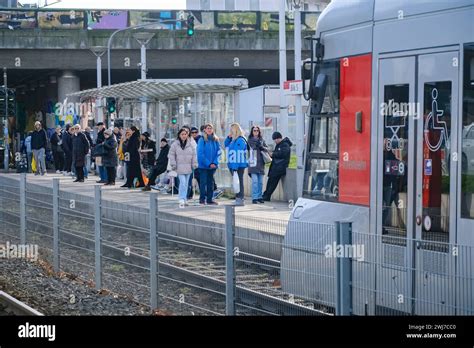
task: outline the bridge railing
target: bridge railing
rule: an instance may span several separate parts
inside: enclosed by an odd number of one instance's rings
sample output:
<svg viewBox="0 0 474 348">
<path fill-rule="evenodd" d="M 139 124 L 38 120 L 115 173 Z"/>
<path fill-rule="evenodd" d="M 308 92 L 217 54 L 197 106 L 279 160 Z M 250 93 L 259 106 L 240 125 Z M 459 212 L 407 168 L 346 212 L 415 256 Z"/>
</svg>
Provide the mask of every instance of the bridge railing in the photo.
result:
<svg viewBox="0 0 474 348">
<path fill-rule="evenodd" d="M 90 11 L 74 10 L 15 9 L 0 9 L 0 29 L 11 30 L 40 29 L 51 30 L 60 29 L 83 30 L 113 30 L 122 29 L 132 26 L 156 22 L 156 26 L 150 27 L 150 29 L 165 30 L 186 30 L 186 20 L 189 14 L 195 16 L 195 31 L 219 30 L 238 31 L 278 31 L 278 13 L 254 11 L 165 11 L 126 11 L 122 10 L 112 11 L 88 10 Z M 302 30 L 315 31 L 319 12 L 302 12 L 301 18 Z M 293 31 L 294 20 L 288 13 L 285 19 L 287 31 Z"/>
</svg>

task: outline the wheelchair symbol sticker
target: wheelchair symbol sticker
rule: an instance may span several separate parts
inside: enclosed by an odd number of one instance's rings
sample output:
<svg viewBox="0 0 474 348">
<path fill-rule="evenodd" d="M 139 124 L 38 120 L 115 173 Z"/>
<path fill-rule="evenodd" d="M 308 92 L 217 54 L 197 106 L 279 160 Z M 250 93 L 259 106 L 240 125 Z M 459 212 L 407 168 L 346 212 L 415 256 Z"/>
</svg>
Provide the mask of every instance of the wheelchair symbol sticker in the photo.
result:
<svg viewBox="0 0 474 348">
<path fill-rule="evenodd" d="M 432 111 L 428 115 L 425 121 L 424 134 L 425 143 L 429 148 L 431 152 L 435 152 L 439 150 L 443 144 L 443 141 L 445 141 L 447 146 L 449 140 L 446 122 L 441 120 L 444 115 L 444 110 L 439 110 L 437 101 L 438 95 L 438 91 L 435 87 L 432 91 Z M 440 132 L 439 140 L 436 144 L 432 144 L 429 136 L 431 130 Z"/>
</svg>

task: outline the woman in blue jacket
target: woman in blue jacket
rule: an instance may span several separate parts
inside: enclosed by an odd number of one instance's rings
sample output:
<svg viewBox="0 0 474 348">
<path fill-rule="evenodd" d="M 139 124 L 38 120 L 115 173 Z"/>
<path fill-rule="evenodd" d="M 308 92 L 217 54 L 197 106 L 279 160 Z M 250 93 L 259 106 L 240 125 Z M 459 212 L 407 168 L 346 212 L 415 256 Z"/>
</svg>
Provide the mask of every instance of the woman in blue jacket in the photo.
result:
<svg viewBox="0 0 474 348">
<path fill-rule="evenodd" d="M 238 176 L 240 189 L 236 196 L 235 205 L 244 205 L 243 197 L 244 199 L 244 174 L 245 170 L 248 166 L 248 145 L 246 140 L 243 135 L 243 131 L 238 123 L 232 124 L 230 133 L 225 141 L 225 146 L 227 150 L 227 158 L 228 168 L 233 176 L 236 171 Z"/>
<path fill-rule="evenodd" d="M 214 174 L 218 167 L 220 152 L 220 147 L 219 138 L 214 133 L 214 129 L 212 124 L 206 124 L 204 130 L 204 135 L 199 139 L 197 147 L 198 163 L 198 167 L 200 179 L 200 204 L 217 205 L 219 204 L 213 200 L 214 180 Z"/>
</svg>

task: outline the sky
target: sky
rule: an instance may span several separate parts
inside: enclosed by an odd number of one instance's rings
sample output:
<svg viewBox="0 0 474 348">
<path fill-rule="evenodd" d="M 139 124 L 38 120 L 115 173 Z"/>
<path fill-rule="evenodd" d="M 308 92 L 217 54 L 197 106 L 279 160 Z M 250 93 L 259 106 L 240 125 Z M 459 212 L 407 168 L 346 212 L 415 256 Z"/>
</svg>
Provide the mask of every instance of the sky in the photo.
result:
<svg viewBox="0 0 474 348">
<path fill-rule="evenodd" d="M 58 2 L 55 0 L 47 0 L 48 6 L 50 8 L 62 8 L 85 9 L 129 9 L 133 10 L 146 9 L 186 9 L 186 0 L 141 0 L 137 1 L 123 0 L 62 0 Z M 41 7 L 45 5 L 45 0 L 19 0 L 20 3 L 39 3 Z"/>
</svg>

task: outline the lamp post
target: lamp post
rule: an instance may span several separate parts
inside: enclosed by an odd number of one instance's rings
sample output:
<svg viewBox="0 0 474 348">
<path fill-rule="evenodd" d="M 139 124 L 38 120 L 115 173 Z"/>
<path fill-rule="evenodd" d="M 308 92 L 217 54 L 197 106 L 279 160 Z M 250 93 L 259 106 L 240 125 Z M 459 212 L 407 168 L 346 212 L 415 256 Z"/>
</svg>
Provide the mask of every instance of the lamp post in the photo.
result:
<svg viewBox="0 0 474 348">
<path fill-rule="evenodd" d="M 146 49 L 147 45 L 154 36 L 155 34 L 151 32 L 139 32 L 133 35 L 136 40 L 140 43 L 141 47 L 141 61 L 140 65 L 141 69 L 141 79 L 146 81 L 147 75 Z M 147 131 L 147 102 L 143 97 L 141 104 L 141 112 L 142 116 L 141 125 L 142 132 Z"/>
<path fill-rule="evenodd" d="M 102 46 L 94 46 L 89 49 L 93 52 L 97 59 L 97 88 L 101 88 L 102 86 L 102 59 L 101 57 L 105 54 L 106 50 L 106 47 Z M 96 102 L 97 114 L 97 121 L 99 122 L 103 122 L 104 120 L 103 116 L 102 101 L 100 97 Z"/>
<path fill-rule="evenodd" d="M 279 63 L 280 85 L 280 119 L 278 125 L 279 130 L 286 136 L 288 135 L 288 107 L 287 98 L 284 91 L 284 83 L 287 79 L 287 73 L 286 50 L 286 29 L 285 10 L 286 4 L 285 0 L 280 0 L 279 17 Z"/>
<path fill-rule="evenodd" d="M 299 198 L 303 192 L 304 168 L 304 142 L 305 118 L 302 109 L 302 96 L 298 94 L 295 97 L 296 123 L 296 144 L 297 166 L 296 176 L 297 180 L 297 194 Z M 302 80 L 301 71 L 301 13 L 300 11 L 302 0 L 293 0 L 294 10 L 294 55 L 295 59 L 294 63 L 295 75 L 295 80 Z"/>
<path fill-rule="evenodd" d="M 7 69 L 5 66 L 3 69 L 4 86 L 5 100 L 5 115 L 3 124 L 4 128 L 3 127 L 4 137 L 4 168 L 8 173 L 9 167 L 9 141 L 8 120 L 8 95 L 7 74 Z"/>
</svg>

